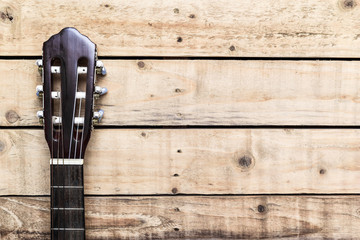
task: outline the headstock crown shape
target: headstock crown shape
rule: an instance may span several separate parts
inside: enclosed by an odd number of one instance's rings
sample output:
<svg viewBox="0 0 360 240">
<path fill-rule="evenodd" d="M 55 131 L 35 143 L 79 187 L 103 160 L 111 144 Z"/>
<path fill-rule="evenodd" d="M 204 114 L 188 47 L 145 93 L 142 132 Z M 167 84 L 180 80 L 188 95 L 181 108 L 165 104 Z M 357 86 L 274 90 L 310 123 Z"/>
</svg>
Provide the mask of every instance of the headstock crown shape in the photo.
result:
<svg viewBox="0 0 360 240">
<path fill-rule="evenodd" d="M 43 111 L 38 111 L 39 121 L 44 123 L 45 137 L 51 152 L 51 159 L 83 159 L 86 147 L 89 141 L 92 128 L 94 122 L 99 122 L 103 115 L 103 111 L 93 112 L 94 98 L 107 92 L 107 88 L 102 88 L 94 85 L 97 73 L 104 75 L 107 73 L 101 61 L 97 61 L 97 54 L 96 45 L 87 37 L 81 34 L 74 28 L 66 28 L 49 38 L 43 45 L 43 59 L 36 62 L 39 67 L 39 71 L 42 73 L 43 85 L 37 86 L 37 95 L 43 99 Z"/>
</svg>

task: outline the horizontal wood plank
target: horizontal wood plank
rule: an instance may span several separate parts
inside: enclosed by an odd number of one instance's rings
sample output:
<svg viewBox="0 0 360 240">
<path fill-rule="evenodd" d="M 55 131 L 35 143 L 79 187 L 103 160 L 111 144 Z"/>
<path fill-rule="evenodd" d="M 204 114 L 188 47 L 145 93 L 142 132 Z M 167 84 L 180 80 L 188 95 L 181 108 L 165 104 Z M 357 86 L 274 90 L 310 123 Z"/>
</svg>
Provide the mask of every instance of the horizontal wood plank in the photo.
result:
<svg viewBox="0 0 360 240">
<path fill-rule="evenodd" d="M 103 109 L 105 113 L 102 125 L 206 125 L 210 126 L 223 125 L 360 125 L 360 94 L 359 90 L 360 80 L 360 61 L 224 61 L 210 60 L 206 61 L 194 60 L 105 60 L 105 64 L 108 70 L 108 76 L 99 78 L 97 84 L 109 88 L 109 93 L 96 102 L 95 109 Z M 29 126 L 38 125 L 36 112 L 42 108 L 41 101 L 35 94 L 35 86 L 42 83 L 33 60 L 0 60 L 0 67 L 0 97 L 0 126 Z"/>
<path fill-rule="evenodd" d="M 213 239 L 306 239 L 357 239 L 360 234 L 360 196 L 274 196 L 202 197 L 180 196 L 178 197 L 85 197 L 86 233 L 87 239 Z M 26 239 L 50 239 L 50 201 L 49 197 L 0 197 L 0 235 L 1 239 L 13 239 L 17 238 Z"/>
<path fill-rule="evenodd" d="M 85 194 L 128 194 L 132 195 L 143 194 L 222 194 L 303 193 L 360 193 L 359 181 L 360 177 L 359 147 L 360 143 L 360 130 L 356 129 L 190 129 L 101 129 L 93 132 L 85 157 L 84 170 Z M 49 152 L 42 130 L 0 130 L 0 195 L 41 195 L 50 193 L 50 179 Z"/>
<path fill-rule="evenodd" d="M 211 1 L 207 0 L 174 0 L 170 1 L 154 0 L 145 3 L 141 0 L 126 1 L 106 0 L 93 0 L 85 1 L 65 0 L 61 2 L 12 0 L 2 0 L 0 4 L 0 55 L 41 55 L 42 43 L 65 27 L 74 26 L 97 44 L 100 56 L 238 56 L 261 57 L 359 57 L 360 41 L 358 27 L 360 15 L 359 9 L 360 5 L 358 0 L 298 1 L 274 0 L 251 0 L 246 1 L 228 0 Z"/>
</svg>

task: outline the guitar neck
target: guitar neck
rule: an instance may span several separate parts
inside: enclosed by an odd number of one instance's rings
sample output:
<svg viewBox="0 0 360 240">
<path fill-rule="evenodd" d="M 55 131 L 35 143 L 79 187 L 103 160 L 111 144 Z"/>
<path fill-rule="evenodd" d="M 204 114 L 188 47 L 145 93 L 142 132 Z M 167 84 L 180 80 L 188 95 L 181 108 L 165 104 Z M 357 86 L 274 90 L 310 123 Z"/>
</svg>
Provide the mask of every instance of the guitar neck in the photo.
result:
<svg viewBox="0 0 360 240">
<path fill-rule="evenodd" d="M 51 170 L 51 239 L 85 239 L 85 227 L 84 204 L 83 164 L 77 164 L 67 165 L 66 161 L 62 159 L 56 160 L 54 158 L 52 166 L 50 166 Z"/>
</svg>

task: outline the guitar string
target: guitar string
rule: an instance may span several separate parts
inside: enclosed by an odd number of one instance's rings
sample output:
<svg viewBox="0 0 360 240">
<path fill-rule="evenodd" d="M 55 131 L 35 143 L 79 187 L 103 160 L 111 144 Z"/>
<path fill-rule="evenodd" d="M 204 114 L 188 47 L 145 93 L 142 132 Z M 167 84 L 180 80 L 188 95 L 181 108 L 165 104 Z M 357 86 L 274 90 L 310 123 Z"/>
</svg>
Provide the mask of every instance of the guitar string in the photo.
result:
<svg viewBox="0 0 360 240">
<path fill-rule="evenodd" d="M 59 104 L 60 108 L 59 110 L 60 124 L 60 129 L 62 145 L 62 170 L 63 182 L 62 195 L 62 199 L 64 200 L 65 191 L 64 184 L 65 186 L 64 180 L 65 182 L 64 173 L 64 168 L 65 170 L 64 163 L 64 159 L 65 159 L 64 155 L 64 151 L 63 136 L 64 136 L 62 126 L 63 115 L 62 108 L 62 95 L 61 86 L 63 81 L 62 80 L 62 71 L 60 71 L 60 77 L 61 81 L 60 88 L 60 100 Z M 58 158 L 57 165 L 59 161 L 59 152 L 58 154 Z M 63 201 L 64 206 L 63 206 L 65 209 L 65 201 Z M 64 217 L 65 212 L 63 209 L 63 216 Z M 63 227 L 65 228 L 65 221 L 63 221 L 64 223 Z M 59 225 L 60 221 L 59 220 L 58 227 L 60 227 Z M 60 234 L 58 232 L 58 239 Z M 60 141 L 58 144 L 59 147 L 60 143 Z M 59 212 L 58 215 L 60 216 Z M 58 189 L 60 189 L 59 187 Z M 60 207 L 59 205 L 58 207 Z M 65 236 L 65 233 L 64 234 Z"/>
<path fill-rule="evenodd" d="M 82 129 L 80 145 L 79 154 L 79 159 L 83 158 L 82 157 L 82 149 L 84 133 L 85 121 L 85 113 L 84 115 L 84 121 Z M 80 121 L 77 126 L 77 132 L 75 146 L 75 153 L 74 158 L 76 158 L 77 146 L 79 129 Z M 80 120 L 81 112 L 82 100 L 83 99 L 79 98 L 79 111 L 78 116 Z M 85 85 L 85 96 L 84 100 L 86 104 L 86 83 Z M 85 189 L 82 189 L 82 195 L 84 190 Z M 86 81 L 87 79 L 87 74 L 86 76 Z"/>
<path fill-rule="evenodd" d="M 77 73 L 78 65 L 77 64 L 75 70 L 76 71 L 76 75 L 75 90 L 74 100 L 73 111 L 72 117 L 71 130 L 70 139 L 69 148 L 69 152 L 68 159 L 70 159 L 72 146 L 73 138 L 74 122 L 75 118 L 76 104 L 76 94 L 78 87 L 78 71 Z M 64 211 L 64 214 L 66 218 L 66 211 Z M 75 156 L 76 154 L 76 148 L 75 150 Z M 70 197 L 70 194 L 68 194 L 69 196 L 67 197 Z M 64 227 L 65 225 L 65 220 L 64 222 Z"/>
<path fill-rule="evenodd" d="M 54 153 L 53 128 L 53 119 L 51 115 L 51 137 L 52 141 L 51 154 L 51 186 L 54 186 L 54 163 L 53 165 L 54 157 Z M 52 196 L 51 199 L 53 207 L 55 206 L 55 200 L 54 187 L 52 187 L 51 192 L 52 192 Z M 51 227 L 54 227 L 55 219 L 54 210 L 50 211 L 54 214 L 52 214 L 52 219 L 51 221 L 53 226 Z M 54 239 L 53 237 L 54 231 L 51 231 L 51 238 Z M 51 98 L 51 86 L 50 88 L 50 96 Z M 51 77 L 51 73 L 50 71 L 50 75 Z M 51 99 L 52 102 L 52 98 L 49 99 Z M 52 86 L 52 83 L 51 84 Z"/>
</svg>

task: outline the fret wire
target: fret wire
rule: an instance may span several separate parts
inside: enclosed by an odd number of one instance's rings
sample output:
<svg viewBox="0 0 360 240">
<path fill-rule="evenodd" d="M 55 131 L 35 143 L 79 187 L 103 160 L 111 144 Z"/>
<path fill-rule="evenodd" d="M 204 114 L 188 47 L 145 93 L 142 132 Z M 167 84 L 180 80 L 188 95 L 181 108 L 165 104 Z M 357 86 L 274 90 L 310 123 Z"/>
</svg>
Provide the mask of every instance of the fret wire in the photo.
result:
<svg viewBox="0 0 360 240">
<path fill-rule="evenodd" d="M 84 231 L 84 228 L 51 228 L 51 230 L 60 231 Z"/>
</svg>

